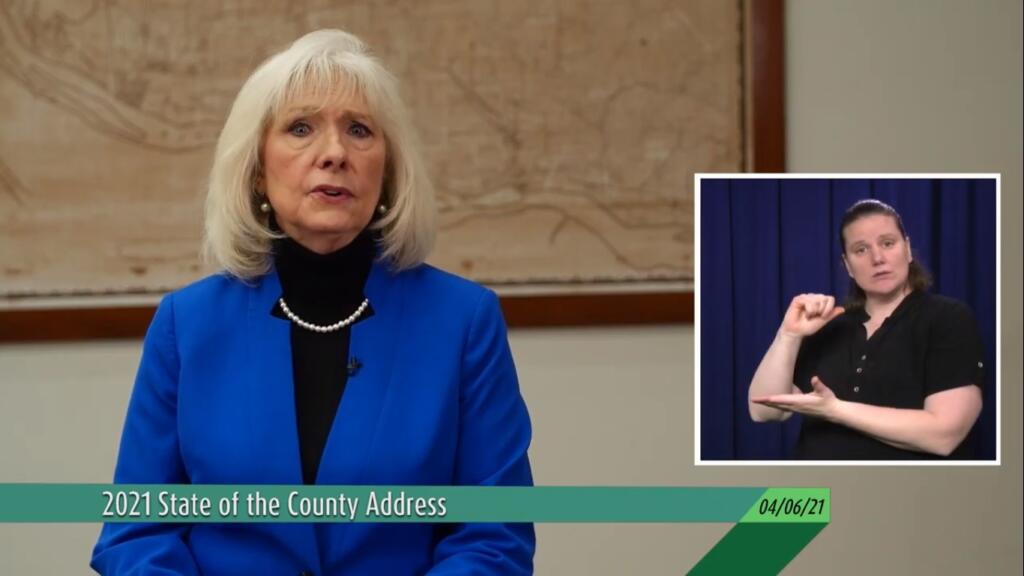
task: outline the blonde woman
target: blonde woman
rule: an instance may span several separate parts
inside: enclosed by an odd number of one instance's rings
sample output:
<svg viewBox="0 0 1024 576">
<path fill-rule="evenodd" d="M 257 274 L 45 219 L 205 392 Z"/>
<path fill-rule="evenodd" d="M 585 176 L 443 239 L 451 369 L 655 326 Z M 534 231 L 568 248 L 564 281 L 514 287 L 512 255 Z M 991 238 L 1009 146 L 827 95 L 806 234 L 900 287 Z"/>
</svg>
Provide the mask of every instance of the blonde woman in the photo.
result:
<svg viewBox="0 0 1024 576">
<path fill-rule="evenodd" d="M 355 36 L 327 29 L 306 35 L 262 64 L 241 88 L 221 133 L 209 181 L 205 228 L 205 255 L 223 271 L 164 297 L 149 329 L 124 428 L 115 476 L 117 483 L 417 485 L 530 485 L 530 421 L 519 388 L 498 300 L 492 291 L 424 264 L 435 232 L 433 193 L 395 81 Z M 252 524 L 107 524 L 91 558 L 93 568 L 104 574 L 531 574 L 535 535 L 531 524 Z"/>
</svg>

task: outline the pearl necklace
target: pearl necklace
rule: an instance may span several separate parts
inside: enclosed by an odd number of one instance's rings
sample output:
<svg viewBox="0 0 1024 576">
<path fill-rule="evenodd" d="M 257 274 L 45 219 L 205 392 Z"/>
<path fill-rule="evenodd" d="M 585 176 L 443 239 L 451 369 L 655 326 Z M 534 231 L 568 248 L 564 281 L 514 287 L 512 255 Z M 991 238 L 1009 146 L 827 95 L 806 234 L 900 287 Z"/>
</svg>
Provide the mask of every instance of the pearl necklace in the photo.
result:
<svg viewBox="0 0 1024 576">
<path fill-rule="evenodd" d="M 357 320 L 369 305 L 369 300 L 365 299 L 355 311 L 348 317 L 338 322 L 328 325 L 318 325 L 307 322 L 303 320 L 290 310 L 282 296 L 279 301 L 282 310 L 289 319 L 301 327 L 314 332 L 323 333 L 328 333 L 337 331 L 351 324 Z"/>
</svg>

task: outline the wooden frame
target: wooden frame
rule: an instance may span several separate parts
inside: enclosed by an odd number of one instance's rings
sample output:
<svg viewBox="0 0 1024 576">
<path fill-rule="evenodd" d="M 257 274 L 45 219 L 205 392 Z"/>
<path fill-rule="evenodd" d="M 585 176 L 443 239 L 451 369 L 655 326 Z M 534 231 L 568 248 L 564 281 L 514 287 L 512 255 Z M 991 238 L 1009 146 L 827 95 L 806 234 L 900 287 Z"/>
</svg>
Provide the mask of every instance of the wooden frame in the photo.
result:
<svg viewBox="0 0 1024 576">
<path fill-rule="evenodd" d="M 744 105 L 746 167 L 752 172 L 785 172 L 784 67 L 784 23 L 783 0 L 749 0 L 744 3 L 746 33 L 744 51 L 749 100 Z M 693 292 L 664 291 L 658 292 L 570 295 L 506 296 L 501 299 L 507 322 L 513 327 L 585 326 L 692 323 L 694 316 Z M 142 337 L 156 309 L 152 306 L 0 310 L 0 342 L 48 341 Z"/>
</svg>

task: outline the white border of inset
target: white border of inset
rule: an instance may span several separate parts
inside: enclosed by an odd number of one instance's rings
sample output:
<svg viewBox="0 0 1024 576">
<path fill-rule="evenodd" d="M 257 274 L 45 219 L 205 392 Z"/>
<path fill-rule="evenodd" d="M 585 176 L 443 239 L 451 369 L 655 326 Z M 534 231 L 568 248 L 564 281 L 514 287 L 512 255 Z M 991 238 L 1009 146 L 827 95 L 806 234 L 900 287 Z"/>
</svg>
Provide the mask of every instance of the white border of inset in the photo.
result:
<svg viewBox="0 0 1024 576">
<path fill-rule="evenodd" d="M 1001 373 L 1002 369 L 1001 346 L 1001 174 L 996 173 L 695 173 L 694 178 L 694 331 L 694 466 L 1001 466 Z M 951 460 L 897 461 L 860 460 L 800 460 L 737 460 L 733 461 L 711 460 L 702 460 L 700 456 L 701 428 L 700 380 L 701 360 L 701 182 L 702 178 L 775 180 L 816 179 L 836 180 L 849 179 L 994 179 L 996 183 L 996 262 L 995 355 L 996 361 L 995 390 L 996 443 L 995 460 L 959 461 Z"/>
</svg>

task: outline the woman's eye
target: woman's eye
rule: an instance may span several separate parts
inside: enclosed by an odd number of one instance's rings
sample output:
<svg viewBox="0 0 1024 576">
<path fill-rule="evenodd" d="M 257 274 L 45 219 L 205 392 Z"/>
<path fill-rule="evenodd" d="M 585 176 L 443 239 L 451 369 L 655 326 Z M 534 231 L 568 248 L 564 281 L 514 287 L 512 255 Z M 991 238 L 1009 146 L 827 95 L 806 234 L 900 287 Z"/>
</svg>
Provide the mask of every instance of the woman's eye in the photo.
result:
<svg viewBox="0 0 1024 576">
<path fill-rule="evenodd" d="M 368 127 L 361 123 L 357 122 L 354 122 L 349 126 L 348 133 L 358 138 L 366 138 L 372 136 L 372 131 Z"/>
<path fill-rule="evenodd" d="M 855 254 L 861 254 L 865 253 L 866 249 L 866 248 L 862 246 L 855 249 Z"/>
<path fill-rule="evenodd" d="M 312 130 L 311 126 L 307 123 L 302 121 L 298 121 L 290 125 L 288 129 L 289 133 L 295 136 L 306 136 L 310 134 Z"/>
</svg>

